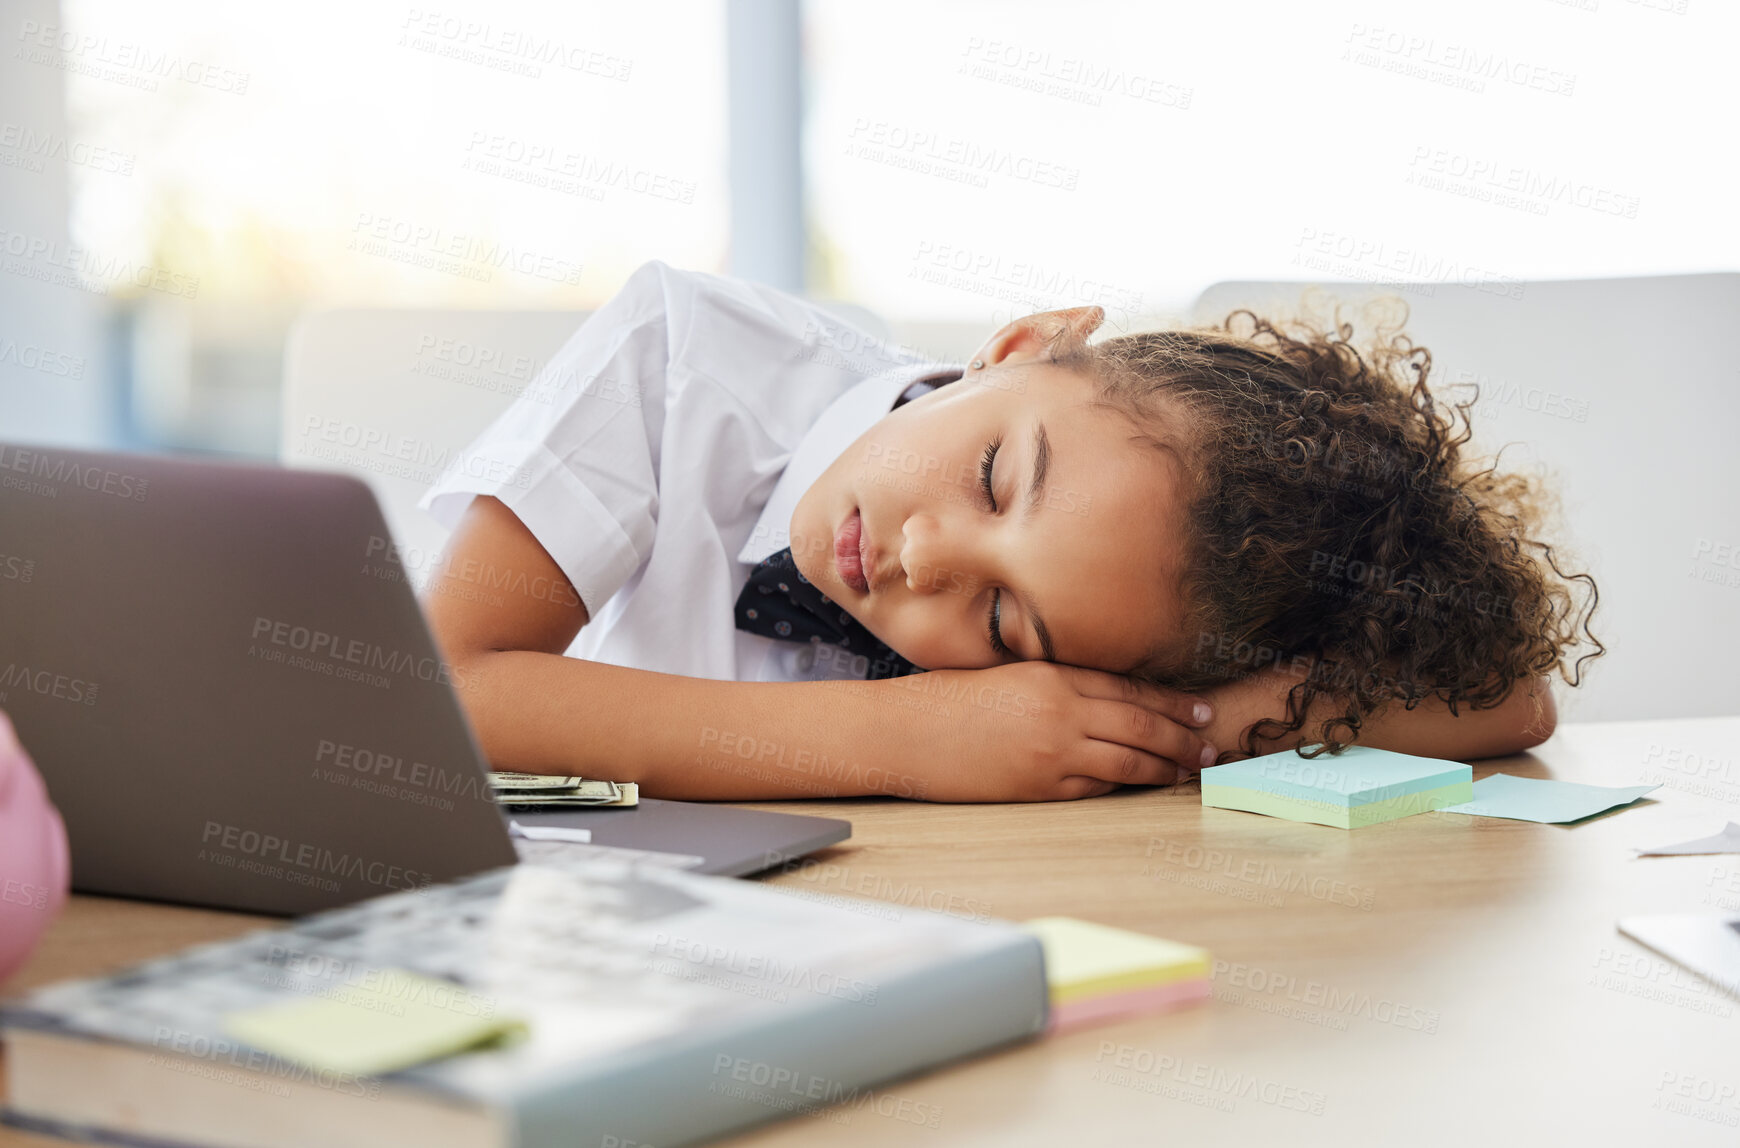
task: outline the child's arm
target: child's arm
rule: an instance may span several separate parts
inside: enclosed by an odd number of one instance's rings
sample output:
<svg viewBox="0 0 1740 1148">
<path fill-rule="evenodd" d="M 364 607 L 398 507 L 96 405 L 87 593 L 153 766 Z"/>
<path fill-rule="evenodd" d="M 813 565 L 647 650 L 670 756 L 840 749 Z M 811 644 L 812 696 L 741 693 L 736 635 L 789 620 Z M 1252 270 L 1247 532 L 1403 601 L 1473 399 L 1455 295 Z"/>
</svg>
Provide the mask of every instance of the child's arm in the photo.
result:
<svg viewBox="0 0 1740 1148">
<path fill-rule="evenodd" d="M 1120 783 L 1165 784 L 1199 763 L 1206 744 L 1194 730 L 1211 716 L 1193 696 L 1090 670 L 1031 662 L 974 670 L 945 670 L 890 681 L 775 683 L 717 681 L 632 669 L 562 656 L 588 615 L 565 575 L 511 510 L 493 498 L 478 497 L 467 510 L 425 595 L 426 609 L 485 755 L 498 768 L 638 781 L 650 796 L 724 800 L 885 794 L 945 801 L 1018 801 L 1068 799 L 1105 793 Z M 460 575 L 488 566 L 504 586 L 497 603 L 484 601 Z"/>
<path fill-rule="evenodd" d="M 1556 710 L 1548 678 L 1519 684 L 1500 706 L 1477 711 L 1463 705 L 1455 716 L 1441 700 L 1426 700 L 1410 711 L 1395 702 L 1366 720 L 1356 742 L 1412 755 L 1464 760 L 1520 753 L 1544 742 L 1555 730 Z M 1242 749 L 1243 734 L 1260 719 L 1285 717 L 1288 692 L 1301 681 L 1299 676 L 1280 669 L 1270 669 L 1205 693 L 1216 706 L 1216 720 L 1203 732 L 1211 743 L 1225 750 Z M 1302 730 L 1258 743 L 1257 750 L 1264 753 L 1293 748 L 1310 738 L 1322 719 L 1337 711 L 1333 701 L 1319 700 Z"/>
</svg>

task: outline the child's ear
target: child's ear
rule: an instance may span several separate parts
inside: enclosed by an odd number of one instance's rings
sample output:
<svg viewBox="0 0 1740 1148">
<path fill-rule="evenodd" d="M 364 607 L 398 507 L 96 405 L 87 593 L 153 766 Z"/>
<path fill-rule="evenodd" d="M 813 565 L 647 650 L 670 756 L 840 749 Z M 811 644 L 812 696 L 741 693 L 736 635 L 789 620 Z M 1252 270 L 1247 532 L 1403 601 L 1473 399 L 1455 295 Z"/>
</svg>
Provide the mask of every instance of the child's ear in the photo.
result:
<svg viewBox="0 0 1740 1148">
<path fill-rule="evenodd" d="M 1038 312 L 1010 322 L 993 335 L 973 356 L 973 361 L 987 366 L 999 363 L 1036 361 L 1051 358 L 1056 352 L 1069 345 L 1084 342 L 1104 322 L 1105 312 L 1099 305 L 1052 311 Z"/>
</svg>

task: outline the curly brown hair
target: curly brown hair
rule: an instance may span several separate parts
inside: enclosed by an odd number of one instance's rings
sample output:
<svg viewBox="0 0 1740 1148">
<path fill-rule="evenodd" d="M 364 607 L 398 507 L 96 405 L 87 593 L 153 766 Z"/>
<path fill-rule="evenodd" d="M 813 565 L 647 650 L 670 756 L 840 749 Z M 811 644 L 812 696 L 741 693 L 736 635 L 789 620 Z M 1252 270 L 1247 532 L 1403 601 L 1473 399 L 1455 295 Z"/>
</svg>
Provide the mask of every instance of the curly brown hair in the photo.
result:
<svg viewBox="0 0 1740 1148">
<path fill-rule="evenodd" d="M 1445 402 L 1428 388 L 1431 354 L 1401 333 L 1401 320 L 1379 325 L 1362 353 L 1338 309 L 1327 323 L 1270 320 L 1241 309 L 1213 327 L 1156 331 L 1055 347 L 1054 360 L 1095 377 L 1103 400 L 1129 413 L 1155 442 L 1179 454 L 1190 476 L 1185 645 L 1158 653 L 1136 676 L 1194 691 L 1278 666 L 1298 674 L 1283 715 L 1247 730 L 1241 751 L 1256 752 L 1256 741 L 1304 731 L 1303 755 L 1339 752 L 1380 709 L 1397 702 L 1411 709 L 1430 698 L 1476 710 L 1500 706 L 1517 683 L 1556 672 L 1572 686 L 1604 648 L 1588 626 L 1599 596 L 1588 573 L 1567 573 L 1542 531 L 1552 499 L 1538 478 L 1499 472 L 1496 461 L 1468 457 L 1473 401 Z M 1312 713 L 1330 714 L 1305 730 Z"/>
</svg>

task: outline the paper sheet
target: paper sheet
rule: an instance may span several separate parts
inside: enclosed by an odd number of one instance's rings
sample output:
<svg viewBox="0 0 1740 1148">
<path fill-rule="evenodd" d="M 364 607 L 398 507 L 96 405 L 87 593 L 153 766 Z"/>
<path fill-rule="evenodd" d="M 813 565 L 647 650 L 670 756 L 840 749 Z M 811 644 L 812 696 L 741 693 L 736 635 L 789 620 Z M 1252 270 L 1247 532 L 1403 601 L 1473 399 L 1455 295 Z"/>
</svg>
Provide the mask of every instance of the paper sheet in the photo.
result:
<svg viewBox="0 0 1740 1148">
<path fill-rule="evenodd" d="M 1579 820 L 1634 801 L 1657 789 L 1659 785 L 1612 787 L 1495 774 L 1473 783 L 1473 800 L 1463 804 L 1443 807 L 1439 812 L 1522 820 L 1543 823 L 1565 823 Z"/>
<path fill-rule="evenodd" d="M 1636 850 L 1640 856 L 1689 855 L 1727 853 L 1740 853 L 1740 823 L 1730 822 L 1722 832 L 1712 836 L 1679 843 L 1659 846 L 1654 848 Z"/>
<path fill-rule="evenodd" d="M 525 826 L 516 821 L 510 820 L 509 825 L 510 836 L 537 841 L 554 841 L 587 844 L 591 843 L 591 830 L 581 828 L 550 826 Z"/>
<path fill-rule="evenodd" d="M 318 996 L 229 1013 L 222 1018 L 225 1031 L 255 1048 L 291 1061 L 330 1071 L 367 1076 L 401 1069 L 525 1031 L 521 1021 L 498 1014 L 493 997 L 483 997 L 451 982 L 426 977 L 400 969 L 372 969 L 362 981 L 331 986 Z"/>
</svg>

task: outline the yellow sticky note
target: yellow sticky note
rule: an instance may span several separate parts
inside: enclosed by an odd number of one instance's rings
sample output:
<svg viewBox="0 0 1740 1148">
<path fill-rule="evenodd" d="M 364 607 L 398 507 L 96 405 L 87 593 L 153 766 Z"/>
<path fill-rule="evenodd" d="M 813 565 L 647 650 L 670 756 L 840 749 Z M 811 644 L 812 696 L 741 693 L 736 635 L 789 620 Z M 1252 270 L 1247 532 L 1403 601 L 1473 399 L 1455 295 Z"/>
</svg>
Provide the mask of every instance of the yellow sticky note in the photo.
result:
<svg viewBox="0 0 1740 1148">
<path fill-rule="evenodd" d="M 1153 987 L 1210 976 L 1210 955 L 1205 949 L 1063 916 L 1029 920 L 1024 927 L 1041 937 L 1052 1003 L 1061 1004 L 1086 997 Z"/>
<path fill-rule="evenodd" d="M 376 969 L 356 981 L 323 988 L 318 995 L 224 1015 L 225 1033 L 287 1060 L 327 1070 L 364 1076 L 390 1072 L 526 1031 L 522 1021 L 498 1015 L 494 998 L 451 983 L 396 969 Z"/>
</svg>

